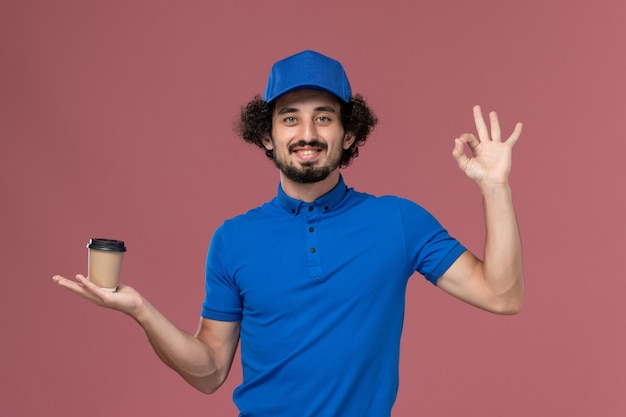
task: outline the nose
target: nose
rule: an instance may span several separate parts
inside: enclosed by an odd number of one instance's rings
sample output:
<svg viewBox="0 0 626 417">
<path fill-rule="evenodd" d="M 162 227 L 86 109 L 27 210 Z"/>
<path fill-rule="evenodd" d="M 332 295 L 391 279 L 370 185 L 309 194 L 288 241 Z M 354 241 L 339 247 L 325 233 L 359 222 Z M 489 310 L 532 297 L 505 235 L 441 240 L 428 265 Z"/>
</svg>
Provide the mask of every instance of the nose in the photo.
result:
<svg viewBox="0 0 626 417">
<path fill-rule="evenodd" d="M 301 132 L 300 130 L 301 139 L 308 142 L 317 139 L 317 131 L 315 123 L 313 120 L 304 120 L 301 124 Z"/>
</svg>

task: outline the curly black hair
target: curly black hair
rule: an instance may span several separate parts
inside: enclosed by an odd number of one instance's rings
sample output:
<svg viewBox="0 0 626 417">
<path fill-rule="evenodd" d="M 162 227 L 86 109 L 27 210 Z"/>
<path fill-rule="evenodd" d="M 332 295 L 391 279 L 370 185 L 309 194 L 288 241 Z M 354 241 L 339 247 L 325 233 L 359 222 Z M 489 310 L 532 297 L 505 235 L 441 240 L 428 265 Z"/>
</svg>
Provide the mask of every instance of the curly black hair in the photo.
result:
<svg viewBox="0 0 626 417">
<path fill-rule="evenodd" d="M 374 113 L 368 106 L 362 96 L 357 93 L 348 103 L 340 102 L 341 119 L 344 131 L 353 133 L 355 137 L 353 144 L 343 152 L 340 164 L 341 168 L 348 166 L 359 153 L 358 148 L 363 145 L 378 121 Z M 262 141 L 264 137 L 271 135 L 274 106 L 274 102 L 265 102 L 258 94 L 245 106 L 241 108 L 239 119 L 235 123 L 233 130 L 245 141 L 255 145 L 264 150 L 267 157 L 273 160 L 273 151 L 265 148 Z"/>
</svg>

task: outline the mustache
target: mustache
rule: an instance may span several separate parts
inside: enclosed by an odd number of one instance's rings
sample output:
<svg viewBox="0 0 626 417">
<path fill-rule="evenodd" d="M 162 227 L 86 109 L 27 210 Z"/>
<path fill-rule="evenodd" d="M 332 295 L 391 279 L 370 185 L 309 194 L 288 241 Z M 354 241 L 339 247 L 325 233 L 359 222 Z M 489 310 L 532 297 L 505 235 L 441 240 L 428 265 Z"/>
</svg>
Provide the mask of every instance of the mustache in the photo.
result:
<svg viewBox="0 0 626 417">
<path fill-rule="evenodd" d="M 288 150 L 292 153 L 295 148 L 308 146 L 317 147 L 323 150 L 327 150 L 327 145 L 321 141 L 315 140 L 309 141 L 301 140 L 297 142 L 292 144 L 288 147 Z"/>
</svg>

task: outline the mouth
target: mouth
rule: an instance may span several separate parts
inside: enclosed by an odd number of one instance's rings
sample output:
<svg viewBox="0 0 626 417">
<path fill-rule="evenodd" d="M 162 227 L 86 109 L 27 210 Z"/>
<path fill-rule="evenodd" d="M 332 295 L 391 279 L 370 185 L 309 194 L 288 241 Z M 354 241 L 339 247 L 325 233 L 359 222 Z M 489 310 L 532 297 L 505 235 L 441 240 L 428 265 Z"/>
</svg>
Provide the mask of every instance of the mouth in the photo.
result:
<svg viewBox="0 0 626 417">
<path fill-rule="evenodd" d="M 317 159 L 320 154 L 325 150 L 325 146 L 321 144 L 297 144 L 289 148 L 290 152 L 296 156 L 298 160 L 305 162 L 309 162 Z"/>
</svg>

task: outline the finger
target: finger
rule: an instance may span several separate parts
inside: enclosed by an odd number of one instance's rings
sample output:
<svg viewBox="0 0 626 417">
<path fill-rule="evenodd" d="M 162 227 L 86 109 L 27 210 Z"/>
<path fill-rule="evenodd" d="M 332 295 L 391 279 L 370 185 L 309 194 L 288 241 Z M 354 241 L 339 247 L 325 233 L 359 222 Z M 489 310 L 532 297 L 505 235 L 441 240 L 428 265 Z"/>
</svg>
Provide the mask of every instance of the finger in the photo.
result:
<svg viewBox="0 0 626 417">
<path fill-rule="evenodd" d="M 108 289 L 104 289 L 91 282 L 89 279 L 80 274 L 79 273 L 76 277 L 80 282 L 85 289 L 99 299 L 101 299 L 105 296 L 104 293 L 111 293 L 112 291 Z"/>
<path fill-rule="evenodd" d="M 513 147 L 521 135 L 523 126 L 521 122 L 518 122 L 515 127 L 513 132 L 506 141 L 506 143 L 511 145 Z"/>
<path fill-rule="evenodd" d="M 464 148 L 465 144 L 463 140 L 459 138 L 455 138 L 455 144 L 453 149 L 452 154 L 458 165 L 461 170 L 465 171 L 466 168 L 469 162 L 469 158 L 465 154 Z"/>
<path fill-rule="evenodd" d="M 71 280 L 66 278 L 59 275 L 55 275 L 52 280 L 58 284 L 58 285 L 67 289 L 83 297 L 88 299 L 93 300 L 94 298 L 93 294 L 87 289 L 79 279 L 79 275 L 76 276 L 76 280 Z"/>
<path fill-rule="evenodd" d="M 473 115 L 478 135 L 481 141 L 489 140 L 489 133 L 485 122 L 483 118 L 481 109 L 479 105 L 475 105 L 473 108 Z"/>
<path fill-rule="evenodd" d="M 480 144 L 479 140 L 472 134 L 470 133 L 464 133 L 458 138 L 461 142 L 463 144 L 467 145 L 469 148 L 472 154 L 475 154 Z"/>
<path fill-rule="evenodd" d="M 491 138 L 492 140 L 500 142 L 501 140 L 501 131 L 499 123 L 498 117 L 495 111 L 493 111 L 489 113 L 489 114 L 491 130 Z"/>
<path fill-rule="evenodd" d="M 75 292 L 81 292 L 82 290 L 82 286 L 81 284 L 71 280 L 59 275 L 56 275 L 51 279 L 60 286 L 64 287 L 71 290 Z"/>
<path fill-rule="evenodd" d="M 90 281 L 89 278 L 81 274 L 77 274 L 76 276 L 76 280 L 79 281 L 82 286 L 92 292 L 97 289 L 97 286 Z"/>
<path fill-rule="evenodd" d="M 66 278 L 59 275 L 54 276 L 53 279 L 58 285 L 63 287 L 84 298 L 93 302 L 97 304 L 102 304 L 101 297 L 96 293 L 92 290 L 93 285 L 89 280 L 82 275 L 78 274 L 75 281 Z"/>
</svg>

